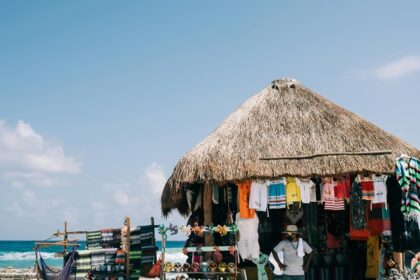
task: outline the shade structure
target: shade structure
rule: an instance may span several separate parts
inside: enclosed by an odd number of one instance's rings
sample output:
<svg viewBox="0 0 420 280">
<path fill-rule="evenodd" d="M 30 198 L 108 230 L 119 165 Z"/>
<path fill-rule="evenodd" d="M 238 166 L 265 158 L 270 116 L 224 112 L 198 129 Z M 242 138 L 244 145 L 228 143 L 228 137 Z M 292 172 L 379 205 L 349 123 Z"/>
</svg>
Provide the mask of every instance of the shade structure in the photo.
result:
<svg viewBox="0 0 420 280">
<path fill-rule="evenodd" d="M 216 130 L 180 159 L 166 184 L 161 197 L 162 212 L 165 216 L 173 209 L 177 209 L 182 214 L 189 214 L 182 189 L 183 185 L 208 182 L 224 183 L 247 179 L 275 179 L 285 176 L 305 177 L 312 176 L 336 176 L 349 174 L 370 173 L 390 174 L 394 172 L 395 160 L 401 153 L 419 157 L 419 150 L 355 114 L 329 101 L 320 95 L 305 87 L 295 80 L 286 78 L 274 81 L 260 92 L 250 98 L 226 119 Z"/>
</svg>

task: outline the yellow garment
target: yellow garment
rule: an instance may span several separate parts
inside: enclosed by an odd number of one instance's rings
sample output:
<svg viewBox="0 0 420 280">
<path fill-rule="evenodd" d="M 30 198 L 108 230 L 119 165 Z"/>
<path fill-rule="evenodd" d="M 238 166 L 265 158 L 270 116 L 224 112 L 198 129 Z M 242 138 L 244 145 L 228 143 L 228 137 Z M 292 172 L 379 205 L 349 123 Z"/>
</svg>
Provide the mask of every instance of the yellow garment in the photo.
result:
<svg viewBox="0 0 420 280">
<path fill-rule="evenodd" d="M 255 209 L 250 209 L 249 206 L 249 201 L 251 186 L 252 183 L 250 179 L 246 181 L 238 182 L 236 183 L 238 187 L 239 192 L 238 193 L 239 199 L 239 203 L 240 217 L 243 218 L 254 218 L 255 214 Z"/>
<path fill-rule="evenodd" d="M 300 206 L 301 200 L 301 194 L 299 186 L 297 184 L 296 179 L 291 177 L 287 177 L 286 180 L 286 199 L 287 207 L 294 202 L 299 202 L 299 206 Z"/>
<path fill-rule="evenodd" d="M 380 257 L 379 248 L 379 237 L 377 236 L 369 236 L 369 238 L 367 242 L 367 264 L 365 277 L 368 278 L 372 278 L 377 279 L 379 272 L 379 255 Z"/>
</svg>

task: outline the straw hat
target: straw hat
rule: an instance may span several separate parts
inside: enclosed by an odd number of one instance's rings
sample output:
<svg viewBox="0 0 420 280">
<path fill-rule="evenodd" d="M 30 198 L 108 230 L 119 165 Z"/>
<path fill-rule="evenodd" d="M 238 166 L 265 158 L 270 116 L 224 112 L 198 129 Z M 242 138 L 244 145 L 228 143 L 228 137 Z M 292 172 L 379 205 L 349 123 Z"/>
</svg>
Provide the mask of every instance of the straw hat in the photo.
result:
<svg viewBox="0 0 420 280">
<path fill-rule="evenodd" d="M 298 228 L 296 225 L 287 225 L 286 230 L 281 233 L 299 233 Z"/>
</svg>

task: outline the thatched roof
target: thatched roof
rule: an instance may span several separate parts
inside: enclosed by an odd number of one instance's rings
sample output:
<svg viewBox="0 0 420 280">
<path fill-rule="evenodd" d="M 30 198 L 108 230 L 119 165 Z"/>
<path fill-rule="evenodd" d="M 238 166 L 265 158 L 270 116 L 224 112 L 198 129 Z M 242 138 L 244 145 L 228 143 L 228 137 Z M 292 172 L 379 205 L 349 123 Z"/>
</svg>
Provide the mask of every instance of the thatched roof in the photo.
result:
<svg viewBox="0 0 420 280">
<path fill-rule="evenodd" d="M 313 176 L 331 176 L 367 172 L 388 174 L 393 172 L 395 159 L 401 153 L 419 156 L 420 151 L 403 141 L 353 113 L 331 102 L 295 81 L 288 79 L 281 79 L 274 82 L 260 92 L 249 99 L 233 113 L 211 134 L 180 159 L 166 185 L 162 195 L 162 211 L 166 215 L 176 207 L 183 215 L 189 212 L 185 207 L 183 193 L 180 187 L 184 184 L 200 182 L 223 182 L 254 178 L 262 178 L 273 179 L 288 175 L 300 177 Z M 341 152 L 367 152 L 367 154 L 355 155 L 323 155 L 300 159 L 260 160 L 264 158 L 331 153 Z M 368 154 L 373 151 L 389 151 L 389 154 Z"/>
</svg>

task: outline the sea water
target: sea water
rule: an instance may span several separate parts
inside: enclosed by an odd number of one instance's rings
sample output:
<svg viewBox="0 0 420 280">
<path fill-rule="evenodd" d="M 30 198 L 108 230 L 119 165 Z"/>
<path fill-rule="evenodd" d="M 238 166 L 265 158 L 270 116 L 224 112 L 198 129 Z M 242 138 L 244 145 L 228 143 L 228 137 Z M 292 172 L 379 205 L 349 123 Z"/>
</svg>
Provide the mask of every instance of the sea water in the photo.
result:
<svg viewBox="0 0 420 280">
<path fill-rule="evenodd" d="M 12 267 L 15 268 L 26 268 L 33 267 L 35 262 L 35 253 L 33 249 L 36 241 L 0 241 L 0 268 Z M 63 247 L 48 247 L 41 250 L 41 254 L 47 265 L 57 267 L 62 267 L 64 258 L 55 256 L 58 253 L 63 252 Z M 184 241 L 166 241 L 166 259 L 172 261 L 182 261 L 187 258 L 182 254 L 182 248 L 184 245 Z M 156 245 L 159 251 L 157 255 L 159 258 L 161 249 L 161 242 L 157 240 Z M 85 241 L 77 241 L 80 245 L 79 249 L 85 249 Z M 71 248 L 67 249 L 71 251 Z"/>
</svg>

